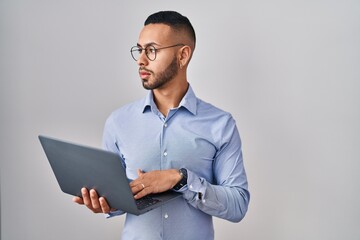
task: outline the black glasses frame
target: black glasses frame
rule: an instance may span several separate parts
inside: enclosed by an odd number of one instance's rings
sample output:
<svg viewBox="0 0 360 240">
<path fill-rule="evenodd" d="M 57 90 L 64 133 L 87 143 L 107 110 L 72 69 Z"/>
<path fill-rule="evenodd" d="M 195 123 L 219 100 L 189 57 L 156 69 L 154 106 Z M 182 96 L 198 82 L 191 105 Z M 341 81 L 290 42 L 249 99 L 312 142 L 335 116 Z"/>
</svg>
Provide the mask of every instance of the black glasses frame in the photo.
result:
<svg viewBox="0 0 360 240">
<path fill-rule="evenodd" d="M 138 61 L 139 58 L 137 59 L 134 55 L 133 52 L 139 52 L 139 57 L 142 53 L 143 50 L 145 50 L 145 54 L 147 58 L 151 61 L 153 61 L 156 59 L 157 53 L 158 50 L 170 48 L 180 46 L 185 46 L 185 44 L 180 44 L 182 43 L 178 44 L 177 44 L 169 46 L 158 48 L 154 47 L 153 45 L 149 45 L 144 48 L 137 46 L 133 46 L 130 51 L 131 53 L 132 58 L 136 61 Z M 149 57 L 150 54 L 154 53 L 154 57 L 152 58 Z M 151 52 L 152 51 L 154 52 Z"/>
</svg>

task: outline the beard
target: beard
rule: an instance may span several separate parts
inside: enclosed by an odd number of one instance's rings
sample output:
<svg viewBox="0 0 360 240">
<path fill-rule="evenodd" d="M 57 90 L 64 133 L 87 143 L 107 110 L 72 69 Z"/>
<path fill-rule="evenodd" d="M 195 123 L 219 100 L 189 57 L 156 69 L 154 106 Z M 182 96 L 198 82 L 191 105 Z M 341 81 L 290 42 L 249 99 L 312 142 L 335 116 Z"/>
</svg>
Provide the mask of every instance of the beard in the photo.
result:
<svg viewBox="0 0 360 240">
<path fill-rule="evenodd" d="M 155 74 L 151 71 L 148 70 L 144 68 L 143 70 L 146 70 L 150 72 L 154 75 L 154 81 L 152 82 L 150 82 L 147 80 L 142 79 L 142 84 L 145 89 L 150 90 L 151 90 L 163 87 L 166 83 L 170 82 L 178 73 L 178 64 L 177 59 L 175 56 L 172 61 L 167 68 L 163 71 L 157 74 Z"/>
</svg>

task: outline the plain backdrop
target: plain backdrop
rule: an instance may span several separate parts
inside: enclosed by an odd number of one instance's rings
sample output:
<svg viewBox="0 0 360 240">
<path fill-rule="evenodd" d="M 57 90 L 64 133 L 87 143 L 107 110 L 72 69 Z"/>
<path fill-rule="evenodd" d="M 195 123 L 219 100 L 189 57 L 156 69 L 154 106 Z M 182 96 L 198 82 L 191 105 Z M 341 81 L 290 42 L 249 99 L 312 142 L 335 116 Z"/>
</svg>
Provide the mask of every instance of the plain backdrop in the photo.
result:
<svg viewBox="0 0 360 240">
<path fill-rule="evenodd" d="M 144 96 L 147 92 L 141 87 L 136 65 L 130 55 L 129 48 L 137 43 L 139 33 L 147 16 L 159 10 L 175 10 L 189 17 L 197 33 L 197 47 L 189 69 L 189 80 L 198 97 L 232 113 L 237 122 L 243 143 L 244 159 L 251 191 L 251 200 L 249 210 L 244 220 L 236 224 L 214 218 L 216 239 L 257 239 L 277 240 L 300 239 L 317 240 L 360 239 L 360 40 L 360 0 L 268 1 L 193 1 L 37 0 L 0 0 L 0 93 L 1 227 L 1 240 L 36 239 L 56 240 L 61 239 L 120 239 L 124 216 L 106 220 L 103 215 L 95 215 L 71 202 L 72 197 L 61 192 L 37 138 L 39 133 L 100 148 L 104 121 L 114 109 Z"/>
</svg>

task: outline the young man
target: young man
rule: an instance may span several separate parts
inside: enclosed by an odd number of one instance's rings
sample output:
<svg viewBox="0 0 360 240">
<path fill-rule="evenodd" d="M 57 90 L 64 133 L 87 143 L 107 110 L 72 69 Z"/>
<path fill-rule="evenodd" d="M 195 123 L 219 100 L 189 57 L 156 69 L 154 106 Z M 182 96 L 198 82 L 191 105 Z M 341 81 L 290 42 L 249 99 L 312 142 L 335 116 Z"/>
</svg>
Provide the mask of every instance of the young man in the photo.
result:
<svg viewBox="0 0 360 240">
<path fill-rule="evenodd" d="M 194 30 L 188 19 L 177 12 L 165 11 L 150 15 L 140 33 L 137 45 L 131 49 L 132 56 L 139 66 L 139 74 L 144 88 L 150 90 L 146 98 L 122 107 L 111 114 L 105 125 L 103 142 L 105 149 L 115 152 L 123 157 L 128 179 L 136 179 L 129 184 L 136 200 L 149 194 L 172 190 L 182 192 L 182 197 L 174 200 L 145 214 L 138 216 L 127 214 L 122 239 L 214 239 L 212 215 L 234 222 L 239 222 L 247 211 L 250 196 L 248 190 L 248 185 L 242 157 L 241 142 L 235 122 L 231 115 L 197 98 L 187 80 L 187 68 L 195 48 L 196 39 Z M 103 197 L 99 198 L 95 190 L 82 189 L 83 198 L 74 198 L 75 202 L 85 205 L 95 213 L 106 213 L 110 216 L 124 214 L 119 210 L 111 209 Z"/>
</svg>

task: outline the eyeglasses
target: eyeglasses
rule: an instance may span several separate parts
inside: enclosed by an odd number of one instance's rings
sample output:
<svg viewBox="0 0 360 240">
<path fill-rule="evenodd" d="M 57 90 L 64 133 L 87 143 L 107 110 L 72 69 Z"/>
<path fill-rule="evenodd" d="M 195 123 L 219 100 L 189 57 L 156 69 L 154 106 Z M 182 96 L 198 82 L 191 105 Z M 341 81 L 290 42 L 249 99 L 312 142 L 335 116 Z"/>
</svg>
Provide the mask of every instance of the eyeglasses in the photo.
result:
<svg viewBox="0 0 360 240">
<path fill-rule="evenodd" d="M 139 58 L 142 53 L 144 49 L 145 50 L 145 54 L 150 61 L 154 61 L 156 58 L 157 52 L 158 50 L 170 48 L 180 46 L 185 46 L 185 44 L 177 44 L 175 45 L 165 47 L 157 48 L 156 49 L 153 45 L 149 45 L 144 48 L 137 46 L 132 47 L 130 51 L 133 59 L 137 62 Z"/>
</svg>

